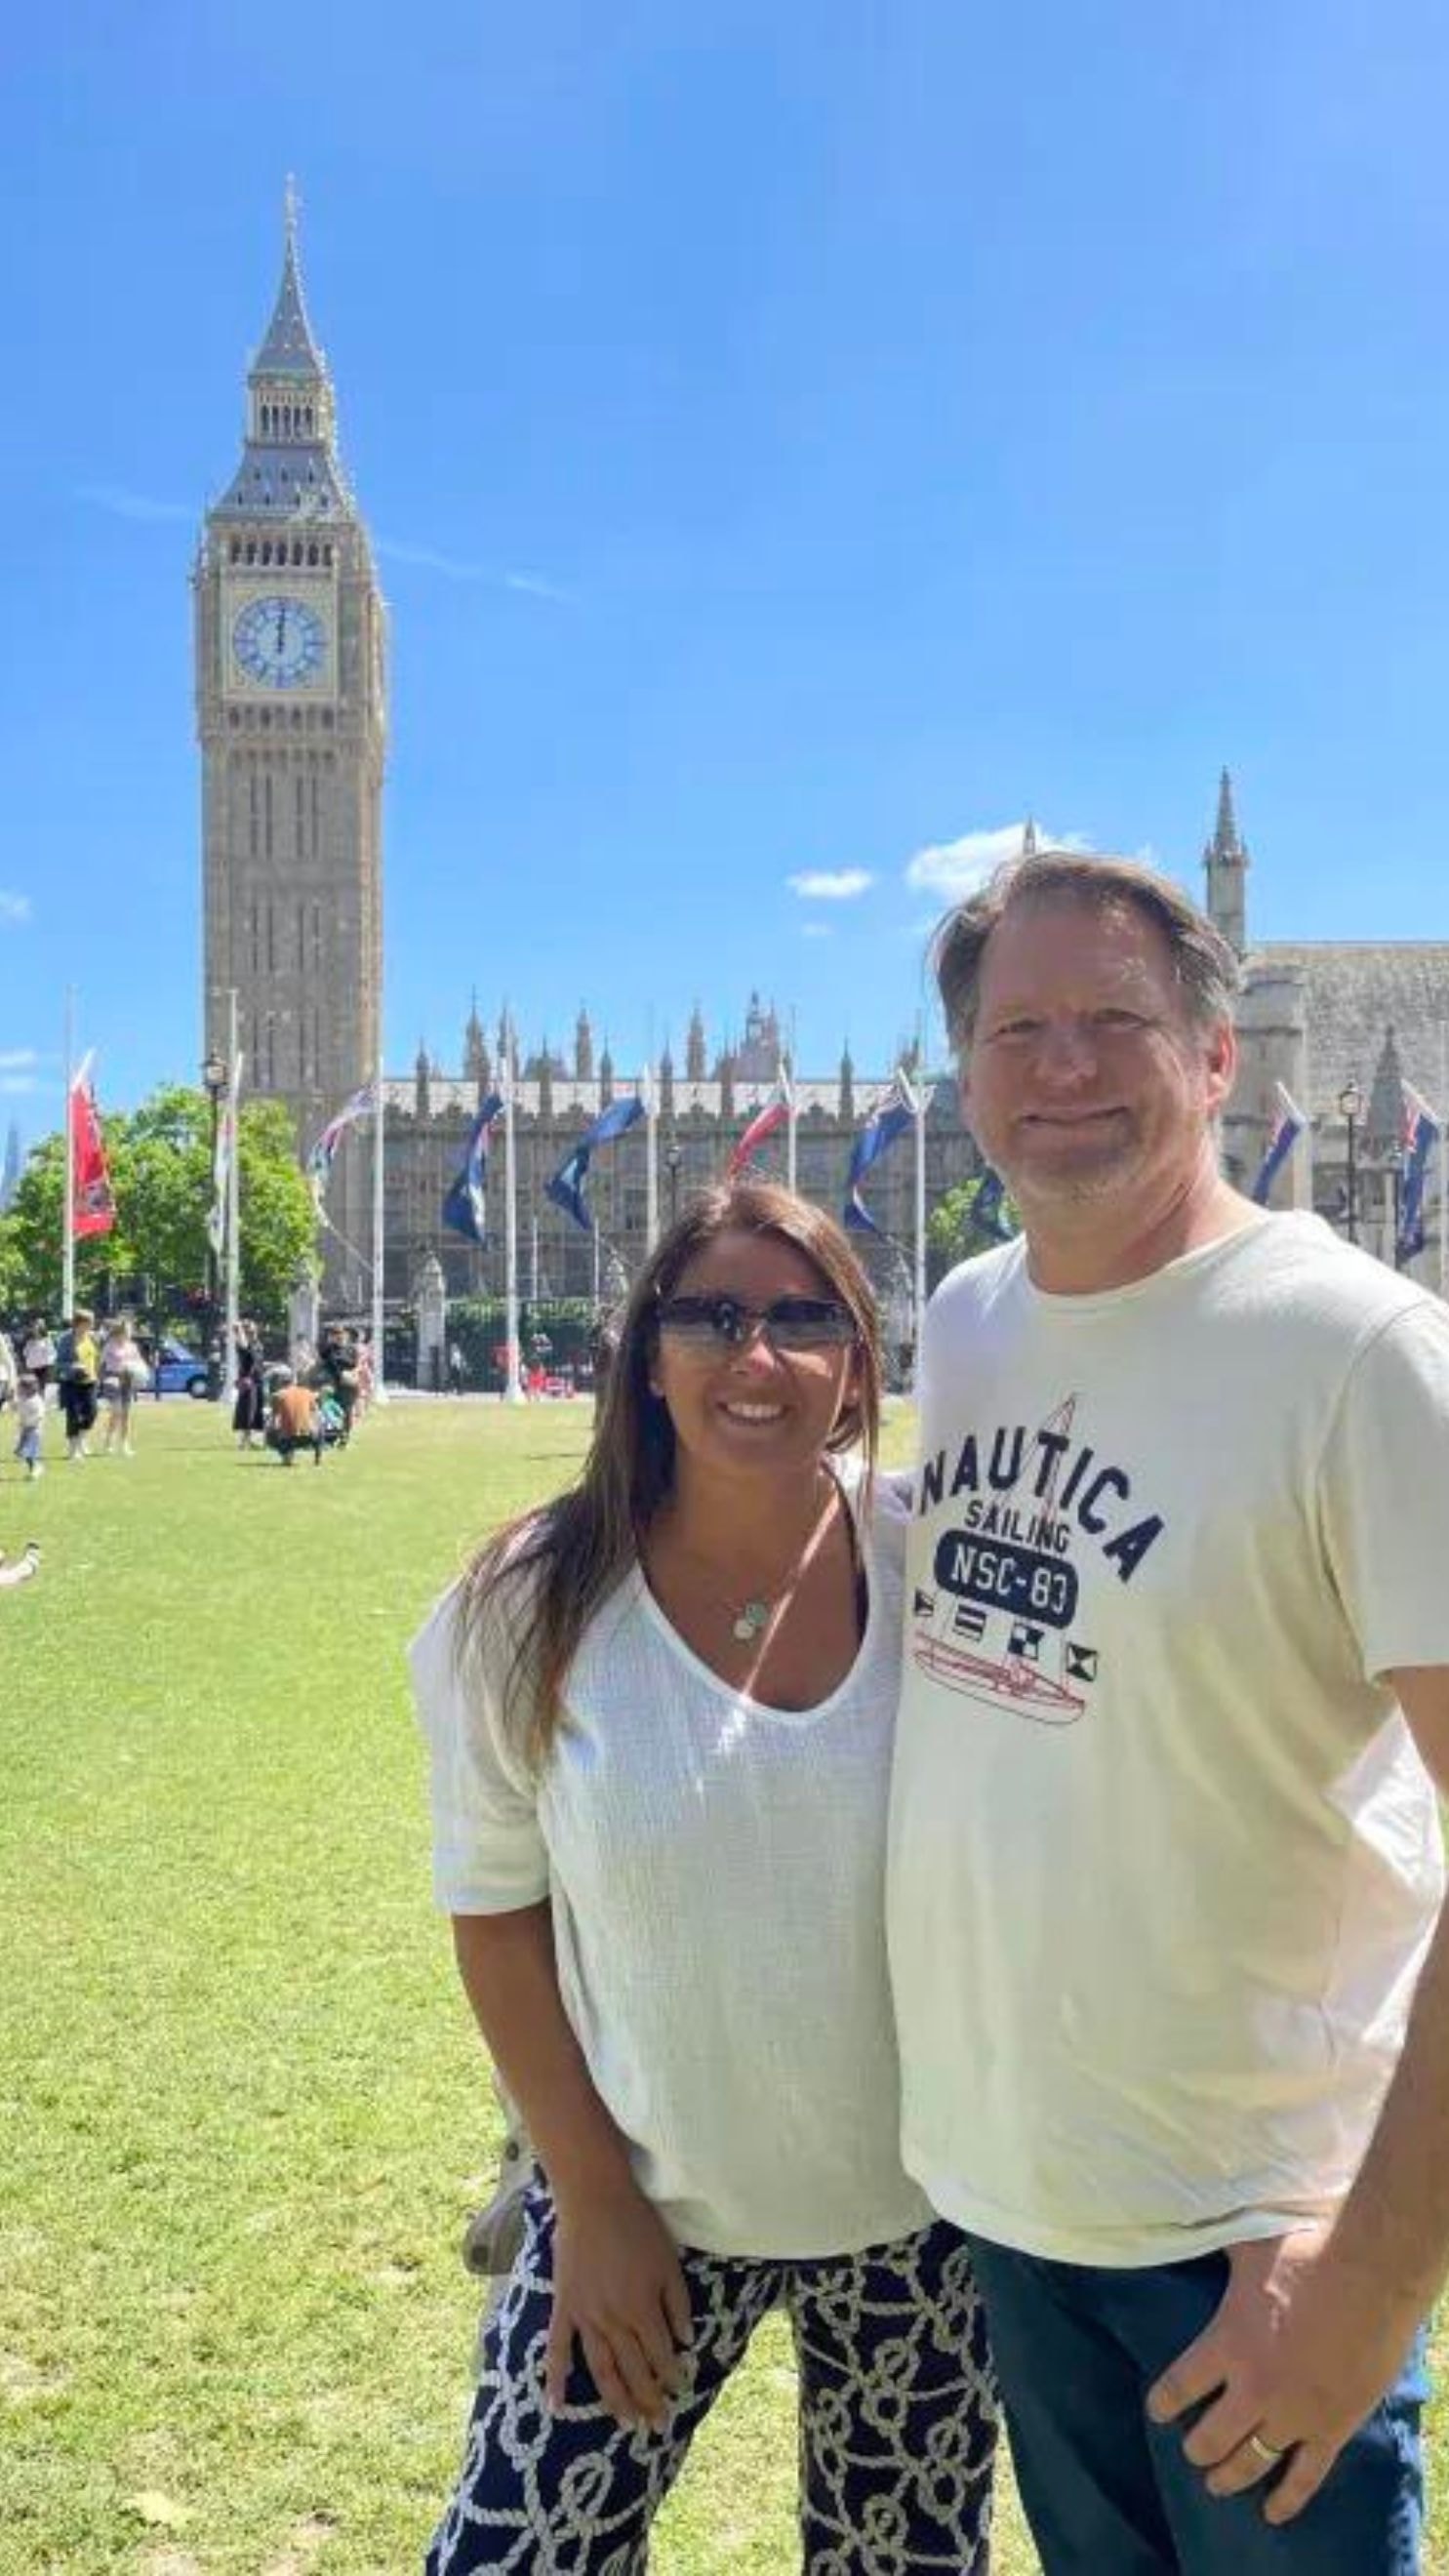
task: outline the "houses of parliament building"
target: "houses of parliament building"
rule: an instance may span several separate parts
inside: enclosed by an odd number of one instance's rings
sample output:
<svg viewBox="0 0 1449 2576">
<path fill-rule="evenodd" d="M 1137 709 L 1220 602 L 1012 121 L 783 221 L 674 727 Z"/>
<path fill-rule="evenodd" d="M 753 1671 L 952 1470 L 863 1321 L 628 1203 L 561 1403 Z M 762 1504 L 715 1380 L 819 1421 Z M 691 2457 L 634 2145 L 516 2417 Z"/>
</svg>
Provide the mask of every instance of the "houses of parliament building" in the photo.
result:
<svg viewBox="0 0 1449 2576">
<path fill-rule="evenodd" d="M 383 976 L 383 787 L 388 713 L 387 622 L 368 533 L 339 455 L 334 387 L 304 304 L 294 205 L 289 196 L 281 279 L 272 316 L 249 372 L 241 461 L 205 520 L 194 571 L 196 702 L 201 759 L 205 1049 L 225 1051 L 230 993 L 236 992 L 247 1086 L 288 1105 L 303 1149 L 378 1066 Z M 1271 1126 L 1279 1081 L 1312 1117 L 1312 1146 L 1283 1167 L 1274 1199 L 1310 1205 L 1391 1255 L 1392 1191 L 1406 1080 L 1438 1108 L 1449 1007 L 1449 943 L 1251 943 L 1248 926 L 1248 856 L 1226 775 L 1205 856 L 1205 906 L 1244 959 L 1240 1077 L 1224 1123 L 1224 1156 L 1233 1178 L 1250 1185 Z M 440 1259 L 450 1294 L 490 1292 L 502 1286 L 502 1222 L 481 1249 L 442 1229 L 441 1209 L 478 1105 L 493 1084 L 509 1033 L 483 1025 L 475 1001 L 461 1021 L 456 1070 L 420 1051 L 410 1072 L 385 1078 L 385 1290 L 404 1299 L 429 1253 Z M 616 1091 L 634 1089 L 641 1067 L 614 1064 L 581 1007 L 568 1053 L 515 1037 L 519 1232 L 524 1293 L 587 1296 L 598 1282 L 596 1244 L 544 1196 L 546 1182 Z M 654 1071 L 661 1213 L 723 1169 L 732 1146 L 779 1076 L 785 1052 L 777 1010 L 752 996 L 739 1033 L 709 1032 L 696 1006 L 678 1064 L 667 1048 Z M 848 1052 L 821 1078 L 794 1073 L 798 1186 L 838 1212 L 855 1134 L 895 1069 L 856 1070 Z M 344 1141 L 328 1193 L 328 1287 L 337 1302 L 360 1304 L 371 1192 L 369 1131 L 361 1124 Z M 597 1158 L 588 1185 L 601 1236 L 632 1273 L 644 1246 L 646 1222 L 645 1130 L 642 1123 Z M 930 1083 L 926 1121 L 927 1205 L 979 1167 L 948 1075 Z M 904 1146 L 875 1167 L 868 1200 L 884 1236 L 909 1247 L 913 1226 L 914 1158 Z M 865 1238 L 883 1287 L 897 1255 Z M 1340 1103 L 1362 1092 L 1355 1147 Z M 765 1171 L 783 1166 L 779 1137 L 760 1156 Z"/>
</svg>

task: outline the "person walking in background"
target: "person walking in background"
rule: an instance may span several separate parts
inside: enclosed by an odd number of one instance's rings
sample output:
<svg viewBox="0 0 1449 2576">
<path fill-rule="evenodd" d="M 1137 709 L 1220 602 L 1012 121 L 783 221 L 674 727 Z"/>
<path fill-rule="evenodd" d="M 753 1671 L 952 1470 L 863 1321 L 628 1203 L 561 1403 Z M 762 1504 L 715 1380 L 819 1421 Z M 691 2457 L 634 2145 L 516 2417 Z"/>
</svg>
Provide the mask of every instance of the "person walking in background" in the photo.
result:
<svg viewBox="0 0 1449 2576">
<path fill-rule="evenodd" d="M 94 1316 L 90 1309 L 77 1308 L 56 1349 L 60 1402 L 66 1425 L 68 1463 L 90 1457 L 87 1435 L 96 1421 L 99 1356 L 94 1331 Z"/>
<path fill-rule="evenodd" d="M 261 1336 L 255 1322 L 244 1318 L 238 1325 L 235 1340 L 235 1390 L 232 1423 L 239 1451 L 263 1445 L 266 1422 L 266 1406 L 264 1358 Z"/>
<path fill-rule="evenodd" d="M 20 1355 L 23 1367 L 35 1380 L 43 1399 L 54 1376 L 56 1365 L 56 1344 L 44 1317 L 36 1316 L 32 1321 L 24 1338 Z"/>
<path fill-rule="evenodd" d="M 43 1439 L 45 1416 L 44 1395 L 34 1374 L 25 1371 L 19 1378 L 16 1405 L 17 1434 L 14 1453 L 24 1468 L 27 1481 L 36 1481 L 43 1473 Z"/>
<path fill-rule="evenodd" d="M 147 1365 L 128 1318 L 122 1317 L 110 1326 L 101 1345 L 99 1365 L 99 1393 L 107 1410 L 100 1443 L 101 1454 L 110 1454 L 118 1448 L 124 1456 L 134 1456 L 132 1433 L 135 1400 L 147 1381 Z"/>
<path fill-rule="evenodd" d="M 1268 1215 L 1221 1177 L 1213 1129 L 1234 1082 L 1236 957 L 1171 881 L 1131 863 L 1046 851 L 1001 874 L 946 921 L 935 956 L 969 1126 L 1021 1211 L 1025 1235 L 954 1270 L 928 1308 L 891 1844 L 890 1941 L 903 2069 L 905 2163 L 969 2236 L 989 2313 L 1022 2495 L 1047 2576 L 1410 2576 L 1420 2563 L 1422 2329 L 1449 2262 L 1449 1930 L 1436 1793 L 1449 1787 L 1449 1318 L 1439 1301 L 1303 1214 Z"/>
<path fill-rule="evenodd" d="M 413 1645 L 414 1685 L 432 1757 L 436 1897 L 450 1911 L 464 1988 L 539 2158 L 509 2285 L 485 2328 L 482 2375 L 460 2482 L 428 2555 L 431 2576 L 511 2566 L 592 2576 L 643 2566 L 649 2525 L 705 2416 L 770 2308 L 788 2310 L 800 2365 L 800 2505 L 805 2567 L 815 2575 L 985 2573 L 996 2418 L 989 2365 L 966 2248 L 902 2173 L 883 1915 L 885 1821 L 901 1620 L 902 1506 L 873 1480 L 880 1388 L 879 1329 L 870 1284 L 835 1221 L 782 1189 L 751 1182 L 702 1194 L 664 1235 L 635 1282 L 589 1458 L 578 1485 L 491 1539 Z"/>
<path fill-rule="evenodd" d="M 464 1354 L 459 1343 L 454 1339 L 448 1346 L 447 1359 L 447 1382 L 449 1394 L 456 1396 L 462 1392 L 465 1378 Z"/>
</svg>

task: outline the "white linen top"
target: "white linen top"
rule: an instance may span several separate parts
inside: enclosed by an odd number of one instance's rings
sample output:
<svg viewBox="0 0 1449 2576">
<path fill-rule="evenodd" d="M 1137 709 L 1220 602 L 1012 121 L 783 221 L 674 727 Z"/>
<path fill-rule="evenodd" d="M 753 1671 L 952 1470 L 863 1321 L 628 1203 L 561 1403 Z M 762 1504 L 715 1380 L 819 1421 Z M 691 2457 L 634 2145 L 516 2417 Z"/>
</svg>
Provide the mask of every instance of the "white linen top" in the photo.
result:
<svg viewBox="0 0 1449 2576">
<path fill-rule="evenodd" d="M 856 2251 L 927 2225 L 931 2212 L 899 2160 L 899 2080 L 883 1938 L 886 1816 L 899 1671 L 904 1510 L 881 1486 L 860 1536 L 870 1604 L 865 1634 L 850 1672 L 824 1702 L 805 1711 L 771 1709 L 714 1675 L 669 1624 L 637 1568 L 589 1625 L 565 1684 L 566 1723 L 540 1776 L 532 1776 L 504 1731 L 500 1703 L 507 1648 L 492 1638 L 458 1670 L 456 1590 L 439 1604 L 410 1649 L 417 1706 L 431 1752 L 435 1898 L 451 1914 L 491 1914 L 550 1900 L 563 2004 L 599 2093 L 631 2147 L 635 2176 L 679 2242 L 722 2254 L 809 2258 Z"/>
</svg>

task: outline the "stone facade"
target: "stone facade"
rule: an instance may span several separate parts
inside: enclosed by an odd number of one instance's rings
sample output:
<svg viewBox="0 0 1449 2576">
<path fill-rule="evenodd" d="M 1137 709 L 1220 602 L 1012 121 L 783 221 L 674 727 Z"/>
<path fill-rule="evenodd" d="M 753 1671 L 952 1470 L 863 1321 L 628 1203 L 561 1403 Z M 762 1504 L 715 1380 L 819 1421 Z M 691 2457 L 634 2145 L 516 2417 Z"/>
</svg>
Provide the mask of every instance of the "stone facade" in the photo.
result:
<svg viewBox="0 0 1449 2576">
<path fill-rule="evenodd" d="M 1273 1190 L 1274 1205 L 1311 1207 L 1380 1256 L 1392 1261 L 1406 1081 L 1444 1115 L 1446 1038 L 1449 1034 L 1449 942 L 1251 942 L 1246 895 L 1251 856 L 1239 832 L 1230 779 L 1223 773 L 1215 832 L 1204 853 L 1207 910 L 1243 959 L 1239 1073 L 1223 1124 L 1224 1164 L 1241 1186 L 1251 1187 L 1274 1121 L 1276 1084 L 1281 1083 L 1310 1120 L 1310 1133 L 1281 1169 Z M 1439 1169 L 1437 1157 L 1425 1197 L 1427 1248 L 1410 1267 L 1427 1285 L 1439 1282 Z M 1349 1130 L 1342 1103 L 1353 1087 L 1362 1095 L 1362 1114 L 1355 1110 L 1352 1205 L 1349 1186 Z"/>
</svg>

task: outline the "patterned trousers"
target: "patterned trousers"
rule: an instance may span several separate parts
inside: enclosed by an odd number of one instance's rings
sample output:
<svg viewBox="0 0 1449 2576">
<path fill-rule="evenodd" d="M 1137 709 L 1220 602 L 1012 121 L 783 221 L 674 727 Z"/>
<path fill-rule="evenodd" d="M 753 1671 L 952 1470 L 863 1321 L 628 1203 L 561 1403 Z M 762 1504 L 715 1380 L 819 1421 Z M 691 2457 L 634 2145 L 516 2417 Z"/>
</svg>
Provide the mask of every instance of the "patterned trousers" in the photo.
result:
<svg viewBox="0 0 1449 2576">
<path fill-rule="evenodd" d="M 577 2349 L 563 2407 L 551 2416 L 544 2398 L 544 2356 L 552 2302 L 553 2207 L 542 2187 L 528 2196 L 524 2240 L 505 2295 L 489 2323 L 461 2478 L 427 2555 L 427 2576 L 472 2576 L 473 2570 L 513 2570 L 513 2576 L 638 2576 L 647 2566 L 649 2525 L 683 2467 L 691 2440 L 768 2310 L 783 2305 L 791 2320 L 800 2380 L 800 2516 L 806 2576 L 986 2576 L 997 2407 L 983 2320 L 964 2238 L 946 2223 L 857 2255 L 804 2262 L 727 2258 L 680 2249 L 695 2329 L 685 2385 L 659 2428 L 622 2428 L 602 2407 Z"/>
</svg>

